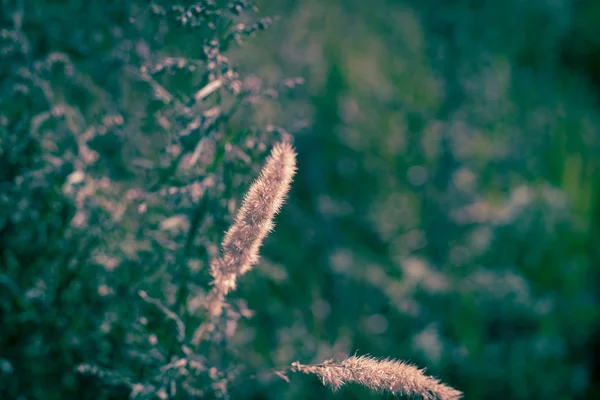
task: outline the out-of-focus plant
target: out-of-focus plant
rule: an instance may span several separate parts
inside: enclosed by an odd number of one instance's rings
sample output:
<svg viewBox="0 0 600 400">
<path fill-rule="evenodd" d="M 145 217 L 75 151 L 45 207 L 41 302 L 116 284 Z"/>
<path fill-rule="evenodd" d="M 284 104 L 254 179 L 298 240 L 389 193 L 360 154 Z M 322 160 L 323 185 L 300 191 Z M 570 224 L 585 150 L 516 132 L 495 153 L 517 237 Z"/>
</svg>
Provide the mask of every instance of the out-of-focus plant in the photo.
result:
<svg viewBox="0 0 600 400">
<path fill-rule="evenodd" d="M 4 398 L 103 398 L 130 393 L 133 397 L 190 395 L 225 396 L 229 356 L 214 352 L 216 347 L 234 333 L 236 320 L 250 314 L 242 301 L 227 308 L 229 329 L 218 331 L 209 346 L 192 350 L 183 339 L 202 322 L 201 306 L 208 287 L 208 267 L 236 205 L 238 189 L 249 182 L 255 160 L 266 153 L 266 144 L 289 134 L 272 126 L 259 130 L 239 126 L 252 112 L 253 106 L 277 95 L 279 88 L 262 87 L 255 77 L 240 75 L 227 58 L 227 51 L 270 25 L 270 18 L 256 19 L 251 1 L 216 2 L 210 0 L 194 2 L 39 2 L 33 9 L 22 2 L 2 1 L 0 20 L 0 239 L 0 367 L 0 395 Z M 280 86 L 289 88 L 300 82 L 291 78 Z M 110 391 L 100 389 L 107 383 L 114 388 Z"/>
<path fill-rule="evenodd" d="M 286 209 L 290 224 L 281 225 L 274 244 L 265 250 L 283 260 L 282 247 L 289 242 L 302 244 L 286 248 L 285 259 L 297 259 L 296 268 L 286 265 L 285 275 L 273 267 L 272 279 L 278 283 L 270 302 L 250 324 L 264 337 L 275 336 L 282 350 L 263 356 L 272 360 L 295 359 L 292 349 L 300 349 L 301 361 L 314 363 L 326 358 L 344 359 L 354 348 L 378 357 L 400 354 L 464 390 L 466 398 L 593 398 L 598 391 L 598 358 L 594 355 L 598 346 L 598 233 L 599 115 L 591 83 L 564 66 L 559 58 L 563 48 L 592 60 L 595 2 L 558 1 L 459 2 L 309 1 L 281 5 L 289 25 L 278 27 L 276 35 L 257 38 L 267 51 L 255 53 L 255 63 L 269 58 L 284 71 L 302 71 L 312 95 L 312 108 L 292 101 L 278 112 L 304 107 L 307 128 L 296 136 L 300 171 L 295 183 L 295 194 Z M 278 308 L 301 303 L 307 304 L 288 319 L 285 334 L 270 328 L 267 322 L 279 317 Z M 363 391 L 345 388 L 344 396 L 368 397 Z M 265 284 L 248 295 L 256 299 L 268 288 Z M 270 342 L 258 340 L 261 356 Z M 304 274 L 303 265 L 311 265 L 313 274 Z"/>
</svg>

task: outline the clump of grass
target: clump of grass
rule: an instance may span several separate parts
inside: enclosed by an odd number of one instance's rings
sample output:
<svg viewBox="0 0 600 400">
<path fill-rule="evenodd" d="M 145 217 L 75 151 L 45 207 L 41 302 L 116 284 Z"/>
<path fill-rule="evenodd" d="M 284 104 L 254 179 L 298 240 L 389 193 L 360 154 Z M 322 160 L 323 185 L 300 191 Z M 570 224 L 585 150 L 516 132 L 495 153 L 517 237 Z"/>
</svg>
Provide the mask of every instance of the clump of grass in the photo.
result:
<svg viewBox="0 0 600 400">
<path fill-rule="evenodd" d="M 258 262 L 260 246 L 265 237 L 274 227 L 273 219 L 280 209 L 290 188 L 296 169 L 295 151 L 287 141 L 274 146 L 259 176 L 249 189 L 238 212 L 234 222 L 223 239 L 221 256 L 212 262 L 210 272 L 213 278 L 212 289 L 208 297 L 207 308 L 209 320 L 221 315 L 226 295 L 236 288 L 237 279 L 252 268 Z M 381 360 L 367 356 L 352 356 L 339 363 L 328 360 L 321 364 L 312 365 L 292 364 L 292 371 L 316 375 L 335 391 L 348 383 L 357 383 L 377 392 L 389 392 L 396 395 L 416 396 L 426 400 L 452 400 L 461 398 L 461 392 L 451 387 L 445 385 L 435 378 L 425 375 L 423 370 L 405 362 L 388 359 Z M 208 323 L 204 323 L 197 331 L 193 340 L 197 344 L 200 340 Z"/>
<path fill-rule="evenodd" d="M 204 218 L 219 215 L 231 199 L 230 166 L 239 159 L 249 165 L 255 152 L 271 141 L 267 131 L 242 144 L 236 141 L 245 135 L 227 135 L 229 121 L 247 106 L 271 97 L 273 90 L 246 82 L 225 54 L 228 48 L 270 25 L 269 17 L 252 22 L 242 13 L 256 10 L 251 0 L 229 2 L 152 0 L 124 4 L 100 25 L 105 31 L 118 32 L 97 51 L 95 36 L 79 29 L 76 53 L 94 55 L 111 63 L 78 62 L 59 50 L 67 47 L 54 39 L 38 43 L 38 33 L 51 31 L 42 12 L 26 13 L 21 5 L 10 6 L 0 19 L 0 52 L 6 56 L 0 72 L 15 84 L 3 85 L 0 106 L 0 143 L 13 143 L 1 149 L 0 165 L 7 194 L 2 200 L 0 222 L 5 248 L 0 264 L 0 286 L 7 287 L 7 296 L 0 296 L 0 309 L 10 310 L 0 324 L 9 328 L 0 341 L 11 344 L 9 353 L 0 356 L 0 371 L 11 377 L 5 398 L 69 398 L 90 386 L 88 378 L 79 380 L 74 374 L 98 378 L 108 388 L 94 397 L 120 397 L 125 390 L 135 399 L 229 398 L 228 384 L 245 380 L 236 348 L 228 346 L 238 320 L 250 314 L 244 306 L 230 306 L 225 302 L 240 278 L 258 263 L 261 244 L 274 226 L 273 219 L 283 205 L 296 171 L 296 153 L 288 141 L 275 144 L 260 174 L 247 193 L 235 219 L 222 240 L 219 256 L 209 259 L 220 222 L 203 224 Z M 329 361 L 316 365 L 294 365 L 269 372 L 287 380 L 284 372 L 295 371 L 316 375 L 335 390 L 352 381 L 378 391 L 445 399 L 459 398 L 460 394 L 414 367 L 400 362 L 352 356 L 339 364 Z M 211 283 L 205 292 L 206 280 L 193 274 L 208 265 Z M 96 81 L 115 66 L 120 66 L 109 80 Z M 64 5 L 64 23 L 68 23 L 72 5 Z M 297 79 L 283 82 L 289 89 L 302 81 Z M 136 52 L 122 51 L 136 42 Z M 177 46 L 177 56 L 165 53 Z M 31 331 L 37 344 L 31 348 Z M 121 98 L 131 90 L 137 95 Z M 139 119 L 140 112 L 153 117 Z M 203 337 L 209 327 L 214 334 Z M 193 46 L 186 45 L 193 33 Z"/>
</svg>

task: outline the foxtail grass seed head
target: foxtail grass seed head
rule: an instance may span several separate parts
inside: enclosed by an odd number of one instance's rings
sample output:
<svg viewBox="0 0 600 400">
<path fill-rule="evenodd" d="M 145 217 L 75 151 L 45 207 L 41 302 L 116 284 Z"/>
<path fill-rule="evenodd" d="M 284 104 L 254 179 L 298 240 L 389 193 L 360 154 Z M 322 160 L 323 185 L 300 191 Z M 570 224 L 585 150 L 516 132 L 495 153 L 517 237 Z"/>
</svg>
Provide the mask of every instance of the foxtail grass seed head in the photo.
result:
<svg viewBox="0 0 600 400">
<path fill-rule="evenodd" d="M 347 383 L 356 383 L 364 386 L 376 392 L 388 392 L 395 395 L 412 396 L 426 400 L 454 400 L 462 398 L 462 393 L 454 388 L 445 385 L 435 378 L 425 375 L 423 370 L 404 362 L 388 359 L 381 360 L 367 356 L 353 356 L 337 364 L 330 360 L 318 365 L 303 365 L 297 362 L 292 364 L 293 370 L 318 376 L 324 384 L 336 391 Z"/>
<path fill-rule="evenodd" d="M 291 144 L 287 142 L 281 142 L 274 146 L 258 178 L 254 181 L 246 195 L 232 225 L 227 232 L 223 240 L 221 257 L 214 260 L 211 264 L 210 272 L 213 278 L 213 288 L 209 297 L 208 311 L 211 316 L 220 316 L 224 298 L 230 291 L 235 289 L 237 278 L 250 270 L 258 261 L 260 247 L 264 239 L 274 226 L 273 219 L 280 209 L 290 189 L 291 182 L 296 171 L 296 154 Z"/>
</svg>

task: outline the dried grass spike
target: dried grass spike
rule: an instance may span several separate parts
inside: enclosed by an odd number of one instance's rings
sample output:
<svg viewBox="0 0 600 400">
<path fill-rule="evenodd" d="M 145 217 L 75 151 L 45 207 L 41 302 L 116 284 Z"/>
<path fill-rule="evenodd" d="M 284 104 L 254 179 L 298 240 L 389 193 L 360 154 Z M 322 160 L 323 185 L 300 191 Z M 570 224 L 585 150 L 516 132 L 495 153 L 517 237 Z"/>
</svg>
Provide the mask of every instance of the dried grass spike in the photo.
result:
<svg viewBox="0 0 600 400">
<path fill-rule="evenodd" d="M 210 272 L 214 280 L 209 302 L 209 315 L 216 316 L 221 313 L 223 298 L 230 291 L 235 289 L 237 278 L 247 272 L 259 261 L 259 250 L 265 237 L 273 228 L 273 219 L 280 209 L 290 188 L 291 183 L 296 170 L 296 155 L 290 143 L 282 142 L 274 146 L 259 176 L 253 183 L 245 196 L 234 222 L 227 232 L 222 243 L 222 256 L 212 263 Z"/>
<path fill-rule="evenodd" d="M 412 365 L 399 361 L 389 359 L 381 360 L 367 356 L 353 356 L 339 363 L 329 360 L 321 364 L 313 365 L 303 365 L 297 362 L 292 365 L 292 369 L 303 373 L 316 375 L 322 380 L 323 384 L 329 386 L 335 391 L 348 383 L 357 383 L 377 392 L 389 392 L 395 395 L 416 396 L 425 400 L 454 400 L 462 398 L 462 393 L 454 388 L 445 385 L 435 378 L 424 375 L 424 371 Z"/>
</svg>

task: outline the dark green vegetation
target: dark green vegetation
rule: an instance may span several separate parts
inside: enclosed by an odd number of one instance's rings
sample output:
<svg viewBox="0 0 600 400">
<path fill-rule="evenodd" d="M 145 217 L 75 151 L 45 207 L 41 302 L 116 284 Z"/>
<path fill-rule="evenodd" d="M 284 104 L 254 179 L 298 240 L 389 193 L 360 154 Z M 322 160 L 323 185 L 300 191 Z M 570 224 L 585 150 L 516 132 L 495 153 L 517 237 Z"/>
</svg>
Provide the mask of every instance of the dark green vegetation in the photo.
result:
<svg viewBox="0 0 600 400">
<path fill-rule="evenodd" d="M 247 1 L 0 0 L 0 399 L 71 399 L 176 398 L 229 396 L 234 399 L 380 398 L 357 386 L 333 394 L 313 377 L 289 373 L 290 384 L 269 372 L 295 362 L 314 363 L 358 353 L 409 360 L 464 392 L 467 399 L 579 399 L 600 397 L 600 129 L 599 68 L 600 8 L 595 1 L 431 1 L 338 0 L 260 1 L 261 15 L 255 15 Z M 204 297 L 211 281 L 207 269 L 243 197 L 273 143 L 292 135 L 298 155 L 298 173 L 274 232 L 266 239 L 260 264 L 241 279 L 223 321 L 196 349 L 184 340 L 205 320 Z"/>
</svg>

